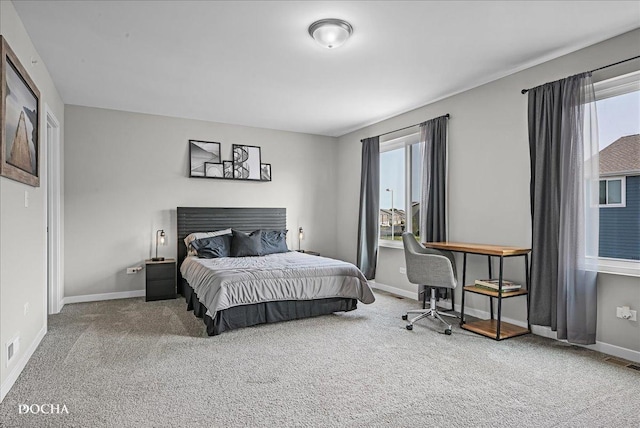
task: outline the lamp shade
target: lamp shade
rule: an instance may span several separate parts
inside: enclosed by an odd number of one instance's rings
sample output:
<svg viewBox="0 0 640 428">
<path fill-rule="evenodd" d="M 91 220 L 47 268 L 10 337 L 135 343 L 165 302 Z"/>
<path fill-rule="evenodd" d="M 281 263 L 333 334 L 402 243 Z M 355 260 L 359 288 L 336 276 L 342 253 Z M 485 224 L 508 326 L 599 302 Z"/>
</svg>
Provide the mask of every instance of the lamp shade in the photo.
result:
<svg viewBox="0 0 640 428">
<path fill-rule="evenodd" d="M 341 46 L 349 38 L 353 31 L 353 27 L 348 22 L 337 19 L 324 19 L 314 22 L 309 28 L 309 34 L 321 45 L 330 49 Z"/>
</svg>

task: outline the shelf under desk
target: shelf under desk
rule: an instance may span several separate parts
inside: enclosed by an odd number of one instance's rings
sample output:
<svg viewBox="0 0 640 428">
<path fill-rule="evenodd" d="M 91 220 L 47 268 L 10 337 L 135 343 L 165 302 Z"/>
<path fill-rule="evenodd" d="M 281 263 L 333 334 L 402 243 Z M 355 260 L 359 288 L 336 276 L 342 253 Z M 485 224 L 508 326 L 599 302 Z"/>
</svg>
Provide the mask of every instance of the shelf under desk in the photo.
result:
<svg viewBox="0 0 640 428">
<path fill-rule="evenodd" d="M 469 286 L 462 287 L 464 291 L 475 293 L 497 298 L 499 295 L 498 291 L 495 291 L 473 285 L 469 285 Z M 529 290 L 523 289 L 516 290 L 507 292 L 502 292 L 501 295 L 503 299 L 506 298 L 518 296 L 523 295 L 527 295 Z"/>
<path fill-rule="evenodd" d="M 460 325 L 461 328 L 496 340 L 501 340 L 530 333 L 529 329 L 502 321 L 500 323 L 500 336 L 497 338 L 497 331 L 498 321 L 494 319 L 487 319 L 489 320 L 484 320 L 469 322 Z"/>
</svg>

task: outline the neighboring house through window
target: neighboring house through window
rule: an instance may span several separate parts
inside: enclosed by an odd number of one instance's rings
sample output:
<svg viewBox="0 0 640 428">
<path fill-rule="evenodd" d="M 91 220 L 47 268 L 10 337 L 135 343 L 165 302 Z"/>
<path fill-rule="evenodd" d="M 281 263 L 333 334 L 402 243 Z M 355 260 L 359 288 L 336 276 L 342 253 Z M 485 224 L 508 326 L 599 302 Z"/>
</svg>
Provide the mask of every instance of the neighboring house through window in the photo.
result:
<svg viewBox="0 0 640 428">
<path fill-rule="evenodd" d="M 613 273 L 640 274 L 640 71 L 600 82 L 595 85 L 600 149 L 599 158 L 599 202 L 600 208 L 599 217 L 599 265 L 601 271 Z"/>
<path fill-rule="evenodd" d="M 379 245 L 401 247 L 401 236 L 404 231 L 412 231 L 419 240 L 420 178 L 420 156 L 419 133 L 415 132 L 406 135 L 380 142 L 380 184 Z"/>
</svg>

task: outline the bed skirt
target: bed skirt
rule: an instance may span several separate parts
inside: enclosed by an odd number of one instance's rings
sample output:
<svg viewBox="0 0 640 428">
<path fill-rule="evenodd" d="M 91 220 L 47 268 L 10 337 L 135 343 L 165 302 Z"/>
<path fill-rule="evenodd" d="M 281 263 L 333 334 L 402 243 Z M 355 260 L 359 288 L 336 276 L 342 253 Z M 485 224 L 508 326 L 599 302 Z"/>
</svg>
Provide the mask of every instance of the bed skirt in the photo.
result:
<svg viewBox="0 0 640 428">
<path fill-rule="evenodd" d="M 209 336 L 217 335 L 225 331 L 240 328 L 261 324 L 278 322 L 312 317 L 339 312 L 344 312 L 353 310 L 357 308 L 357 299 L 347 298 L 332 298 L 312 300 L 288 301 L 277 301 L 238 306 L 216 312 L 215 318 L 206 315 L 207 309 L 198 299 L 196 294 L 186 281 L 184 281 L 182 291 L 187 303 L 187 310 L 193 310 L 195 316 L 203 319 Z"/>
</svg>

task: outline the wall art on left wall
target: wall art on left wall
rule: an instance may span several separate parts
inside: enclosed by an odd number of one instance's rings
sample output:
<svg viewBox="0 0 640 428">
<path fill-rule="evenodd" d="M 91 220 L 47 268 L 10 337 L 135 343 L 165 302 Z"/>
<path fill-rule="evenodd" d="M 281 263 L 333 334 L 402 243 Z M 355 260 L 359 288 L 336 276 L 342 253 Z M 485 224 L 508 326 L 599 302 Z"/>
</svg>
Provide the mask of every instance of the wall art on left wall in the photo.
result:
<svg viewBox="0 0 640 428">
<path fill-rule="evenodd" d="M 0 36 L 0 175 L 38 188 L 40 183 L 39 171 L 40 167 L 39 120 L 41 112 L 40 103 L 40 92 L 4 38 Z"/>
</svg>

